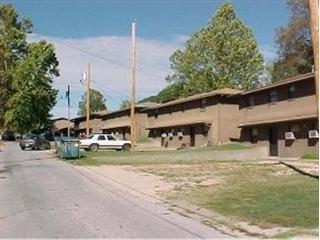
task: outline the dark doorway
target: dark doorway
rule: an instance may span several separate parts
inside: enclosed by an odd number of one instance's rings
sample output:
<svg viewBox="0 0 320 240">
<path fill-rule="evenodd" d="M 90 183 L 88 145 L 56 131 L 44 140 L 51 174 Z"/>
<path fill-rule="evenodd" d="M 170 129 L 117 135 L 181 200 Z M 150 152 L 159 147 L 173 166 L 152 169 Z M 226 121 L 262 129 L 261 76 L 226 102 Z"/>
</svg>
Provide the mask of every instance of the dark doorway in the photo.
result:
<svg viewBox="0 0 320 240">
<path fill-rule="evenodd" d="M 126 140 L 126 128 L 124 128 L 126 127 L 122 128 L 122 139 L 125 140 Z"/>
<path fill-rule="evenodd" d="M 190 147 L 196 146 L 195 145 L 195 131 L 194 127 L 190 127 L 189 129 L 190 141 Z"/>
<path fill-rule="evenodd" d="M 277 128 L 275 127 L 269 127 L 269 146 L 270 156 L 278 156 L 278 143 Z"/>
</svg>

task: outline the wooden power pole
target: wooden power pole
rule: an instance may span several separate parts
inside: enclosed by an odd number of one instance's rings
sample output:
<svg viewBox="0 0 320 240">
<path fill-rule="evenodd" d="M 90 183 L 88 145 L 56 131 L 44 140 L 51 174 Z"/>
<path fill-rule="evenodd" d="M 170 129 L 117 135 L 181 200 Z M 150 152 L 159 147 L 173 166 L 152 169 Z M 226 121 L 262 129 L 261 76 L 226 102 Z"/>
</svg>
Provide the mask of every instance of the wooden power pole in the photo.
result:
<svg viewBox="0 0 320 240">
<path fill-rule="evenodd" d="M 68 118 L 68 130 L 67 135 L 69 139 L 70 137 L 70 85 L 68 85 L 68 88 L 66 94 L 67 99 L 68 103 L 68 108 L 67 112 Z"/>
<path fill-rule="evenodd" d="M 86 136 L 88 137 L 90 133 L 90 123 L 89 125 L 90 117 L 90 77 L 91 79 L 90 72 L 90 64 L 89 62 L 88 67 L 86 74 Z"/>
<path fill-rule="evenodd" d="M 132 24 L 132 43 L 131 70 L 130 90 L 131 96 L 131 105 L 130 124 L 130 135 L 131 147 L 131 151 L 135 151 L 134 150 L 136 139 L 136 130 L 135 111 L 135 99 L 136 71 L 136 41 L 135 37 L 136 33 L 136 25 L 135 20 Z"/>
<path fill-rule="evenodd" d="M 311 34 L 313 50 L 314 60 L 315 80 L 316 102 L 317 100 L 317 115 L 319 115 L 319 1 L 317 0 L 309 0 L 310 23 L 311 29 Z"/>
</svg>

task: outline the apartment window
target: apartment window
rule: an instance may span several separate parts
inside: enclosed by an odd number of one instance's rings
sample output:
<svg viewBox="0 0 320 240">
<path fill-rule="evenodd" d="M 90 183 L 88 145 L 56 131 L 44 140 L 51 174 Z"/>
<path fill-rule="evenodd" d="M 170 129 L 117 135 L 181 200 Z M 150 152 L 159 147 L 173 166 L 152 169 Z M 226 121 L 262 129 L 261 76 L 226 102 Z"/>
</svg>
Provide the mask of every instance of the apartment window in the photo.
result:
<svg viewBox="0 0 320 240">
<path fill-rule="evenodd" d="M 151 130 L 151 132 L 152 138 L 156 138 L 157 136 L 157 131 L 158 130 L 155 129 Z"/>
<path fill-rule="evenodd" d="M 180 108 L 181 106 L 181 111 L 184 112 L 185 111 L 185 107 L 184 103 L 181 103 Z"/>
<path fill-rule="evenodd" d="M 247 98 L 247 106 L 250 107 L 254 106 L 254 96 L 253 95 L 249 95 Z"/>
<path fill-rule="evenodd" d="M 250 142 L 253 143 L 257 143 L 258 131 L 258 129 L 256 128 L 251 128 L 250 131 Z"/>
<path fill-rule="evenodd" d="M 202 98 L 204 99 L 201 99 L 201 111 L 205 111 L 207 103 L 206 98 Z"/>
<path fill-rule="evenodd" d="M 158 117 L 159 112 L 157 108 L 154 112 L 154 113 L 155 118 L 159 118 Z"/>
<path fill-rule="evenodd" d="M 270 103 L 274 103 L 277 102 L 277 91 L 276 90 L 272 90 L 271 92 L 270 90 L 269 97 L 269 101 Z"/>
<path fill-rule="evenodd" d="M 288 99 L 290 99 L 294 98 L 296 90 L 295 86 L 293 85 L 289 85 L 288 88 Z"/>
</svg>

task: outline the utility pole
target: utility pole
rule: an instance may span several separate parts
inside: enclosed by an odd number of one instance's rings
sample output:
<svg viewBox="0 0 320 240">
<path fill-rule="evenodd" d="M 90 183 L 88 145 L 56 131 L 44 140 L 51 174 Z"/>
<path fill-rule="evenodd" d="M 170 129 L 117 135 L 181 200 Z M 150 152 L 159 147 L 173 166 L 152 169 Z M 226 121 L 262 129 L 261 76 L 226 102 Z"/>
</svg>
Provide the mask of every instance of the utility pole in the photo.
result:
<svg viewBox="0 0 320 240">
<path fill-rule="evenodd" d="M 130 135 L 131 147 L 131 151 L 135 151 L 134 150 L 136 139 L 136 135 L 135 108 L 135 99 L 136 71 L 136 41 L 135 37 L 136 33 L 136 24 L 135 20 L 132 24 L 132 48 L 131 75 L 130 87 L 131 97 L 131 105 L 130 124 Z"/>
<path fill-rule="evenodd" d="M 311 34 L 313 50 L 314 58 L 315 79 L 316 102 L 317 104 L 317 114 L 319 117 L 319 1 L 317 0 L 309 0 L 310 23 L 311 29 Z"/>
<path fill-rule="evenodd" d="M 68 85 L 68 89 L 66 93 L 66 95 L 68 103 L 68 109 L 67 113 L 68 117 L 68 138 L 70 138 L 70 85 Z"/>
<path fill-rule="evenodd" d="M 90 133 L 90 127 L 89 123 L 90 119 L 90 80 L 91 76 L 90 69 L 91 67 L 89 62 L 88 67 L 86 74 L 86 136 L 88 137 Z"/>
</svg>

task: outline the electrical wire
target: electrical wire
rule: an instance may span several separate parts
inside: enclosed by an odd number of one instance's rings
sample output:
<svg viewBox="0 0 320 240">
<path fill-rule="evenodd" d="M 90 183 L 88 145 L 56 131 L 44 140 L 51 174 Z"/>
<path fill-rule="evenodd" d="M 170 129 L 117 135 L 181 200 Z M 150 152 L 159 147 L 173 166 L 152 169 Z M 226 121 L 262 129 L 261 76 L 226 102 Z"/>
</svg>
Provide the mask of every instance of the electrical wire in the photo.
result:
<svg viewBox="0 0 320 240">
<path fill-rule="evenodd" d="M 86 54 L 94 57 L 108 62 L 121 67 L 128 69 L 131 67 L 124 64 L 120 63 L 105 57 L 91 52 L 87 50 L 82 49 L 74 46 L 72 46 L 61 41 L 57 39 L 55 39 L 56 42 L 60 44 L 68 47 Z M 159 78 L 163 78 L 164 77 L 153 73 L 152 73 L 142 70 L 137 69 L 137 72 L 143 73 L 153 77 Z"/>
</svg>

